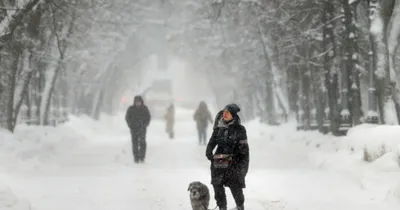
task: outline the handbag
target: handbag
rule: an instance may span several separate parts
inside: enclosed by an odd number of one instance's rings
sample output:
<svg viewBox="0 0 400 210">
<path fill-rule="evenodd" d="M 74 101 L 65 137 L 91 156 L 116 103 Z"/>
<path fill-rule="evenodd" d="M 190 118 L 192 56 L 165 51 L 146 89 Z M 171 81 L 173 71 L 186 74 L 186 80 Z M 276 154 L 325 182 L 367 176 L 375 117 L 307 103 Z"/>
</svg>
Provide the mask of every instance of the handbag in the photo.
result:
<svg viewBox="0 0 400 210">
<path fill-rule="evenodd" d="M 213 164 L 215 168 L 219 168 L 224 169 L 228 168 L 231 165 L 232 161 L 232 155 L 230 154 L 217 154 L 213 156 Z"/>
</svg>

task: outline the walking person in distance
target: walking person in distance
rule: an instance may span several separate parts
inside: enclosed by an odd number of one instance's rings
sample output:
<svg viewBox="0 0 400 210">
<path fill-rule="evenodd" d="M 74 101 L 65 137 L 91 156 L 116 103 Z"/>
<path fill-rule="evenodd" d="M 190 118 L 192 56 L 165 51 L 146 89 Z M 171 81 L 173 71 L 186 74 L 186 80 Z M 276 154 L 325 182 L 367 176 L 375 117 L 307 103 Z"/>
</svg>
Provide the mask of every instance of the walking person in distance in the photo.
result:
<svg viewBox="0 0 400 210">
<path fill-rule="evenodd" d="M 211 124 L 213 123 L 211 114 L 208 108 L 206 103 L 203 101 L 201 101 L 198 107 L 195 112 L 193 117 L 195 122 L 196 122 L 196 126 L 198 133 L 199 146 L 200 145 L 206 145 L 207 131 L 208 126 L 209 122 Z"/>
<path fill-rule="evenodd" d="M 168 107 L 166 113 L 165 112 L 164 118 L 166 122 L 166 132 L 167 132 L 170 139 L 172 140 L 174 137 L 174 133 L 175 115 L 175 108 L 173 104 L 171 103 Z"/>
<path fill-rule="evenodd" d="M 133 158 L 135 163 L 142 163 L 145 161 L 147 145 L 146 140 L 146 136 L 147 128 L 149 125 L 151 117 L 148 107 L 144 103 L 144 99 L 140 96 L 134 96 L 134 104 L 129 107 L 126 113 L 125 119 L 131 133 L 132 146 Z"/>
</svg>

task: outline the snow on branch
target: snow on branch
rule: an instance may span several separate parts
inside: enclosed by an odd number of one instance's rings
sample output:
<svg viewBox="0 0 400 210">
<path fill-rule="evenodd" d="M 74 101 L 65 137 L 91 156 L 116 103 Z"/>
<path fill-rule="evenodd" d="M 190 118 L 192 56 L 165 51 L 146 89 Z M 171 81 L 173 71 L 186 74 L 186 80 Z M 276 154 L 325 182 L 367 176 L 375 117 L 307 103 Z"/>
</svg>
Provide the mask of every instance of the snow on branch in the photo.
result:
<svg viewBox="0 0 400 210">
<path fill-rule="evenodd" d="M 25 10 L 22 8 L 12 8 L 4 7 L 0 7 L 0 10 Z"/>
<path fill-rule="evenodd" d="M 356 5 L 362 1 L 360 0 L 349 0 L 349 4 L 352 5 Z"/>
<path fill-rule="evenodd" d="M 2 49 L 5 43 L 9 41 L 12 37 L 15 30 L 22 22 L 22 20 L 30 11 L 34 9 L 35 6 L 41 2 L 41 0 L 30 0 L 23 8 L 23 9 L 18 10 L 13 13 L 9 14 L 8 18 L 4 18 L 2 22 L 0 22 L 0 50 Z"/>
<path fill-rule="evenodd" d="M 43 2 L 42 0 L 32 0 L 25 4 L 25 5 L 22 9 L 16 10 L 14 10 L 14 12 L 9 14 L 7 18 L 4 18 L 2 22 L 0 22 L 0 50 L 1 50 L 6 42 L 9 41 L 14 33 L 15 29 L 22 23 L 22 19 L 39 4 Z"/>
</svg>

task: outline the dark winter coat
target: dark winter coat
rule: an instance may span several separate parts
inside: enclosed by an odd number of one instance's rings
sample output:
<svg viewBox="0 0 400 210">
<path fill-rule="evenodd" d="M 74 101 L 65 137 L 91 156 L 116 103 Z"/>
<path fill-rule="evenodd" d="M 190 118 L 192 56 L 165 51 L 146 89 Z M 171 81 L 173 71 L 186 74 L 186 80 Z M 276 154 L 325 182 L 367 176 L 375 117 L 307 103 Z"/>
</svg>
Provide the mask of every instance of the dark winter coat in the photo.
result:
<svg viewBox="0 0 400 210">
<path fill-rule="evenodd" d="M 236 187 L 245 188 L 245 178 L 247 174 L 249 166 L 249 148 L 247 140 L 246 128 L 240 124 L 240 118 L 235 114 L 233 121 L 226 123 L 222 118 L 222 111 L 219 111 L 215 120 L 214 129 L 206 150 L 206 156 L 211 162 L 211 184 L 216 185 L 224 185 L 230 187 Z M 214 155 L 219 154 L 232 154 L 232 161 L 229 167 L 225 169 L 221 168 L 216 168 L 213 161 Z M 217 148 L 213 155 L 213 151 L 216 146 Z"/>
<path fill-rule="evenodd" d="M 133 105 L 128 108 L 125 118 L 128 126 L 132 131 L 138 131 L 146 129 L 150 123 L 151 117 L 148 107 L 143 103 L 143 99 L 140 97 L 135 97 L 135 101 L 140 100 L 142 101 L 142 105 L 139 106 Z"/>
<path fill-rule="evenodd" d="M 209 122 L 212 123 L 212 118 L 211 114 L 206 105 L 205 102 L 201 102 L 199 106 L 195 112 L 193 117 L 197 124 L 197 127 L 200 128 L 206 128 Z"/>
</svg>

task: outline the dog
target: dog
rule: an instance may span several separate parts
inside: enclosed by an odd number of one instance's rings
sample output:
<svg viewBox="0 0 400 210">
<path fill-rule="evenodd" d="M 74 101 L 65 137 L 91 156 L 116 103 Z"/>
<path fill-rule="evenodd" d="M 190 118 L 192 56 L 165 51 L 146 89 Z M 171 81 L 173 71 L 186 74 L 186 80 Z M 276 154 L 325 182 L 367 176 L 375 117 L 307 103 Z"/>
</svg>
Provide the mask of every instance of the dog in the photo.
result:
<svg viewBox="0 0 400 210">
<path fill-rule="evenodd" d="M 191 182 L 188 187 L 188 191 L 190 192 L 190 200 L 192 208 L 192 210 L 208 210 L 210 199 L 210 195 L 208 187 L 204 184 L 198 181 L 193 181 L 195 182 Z"/>
</svg>

